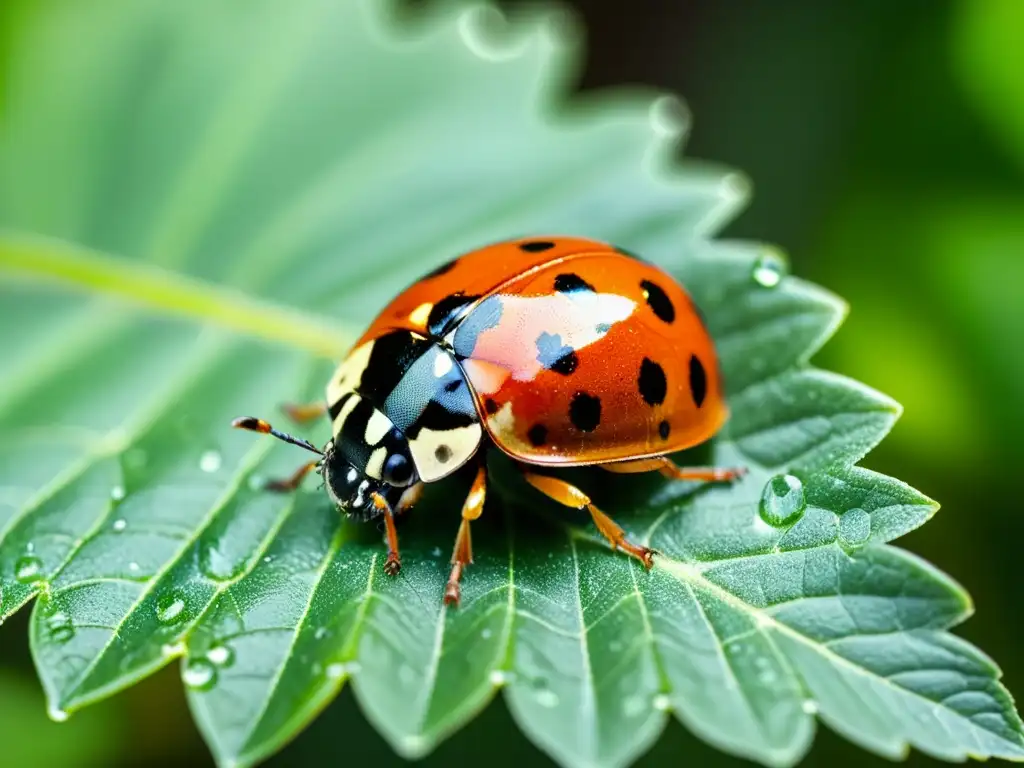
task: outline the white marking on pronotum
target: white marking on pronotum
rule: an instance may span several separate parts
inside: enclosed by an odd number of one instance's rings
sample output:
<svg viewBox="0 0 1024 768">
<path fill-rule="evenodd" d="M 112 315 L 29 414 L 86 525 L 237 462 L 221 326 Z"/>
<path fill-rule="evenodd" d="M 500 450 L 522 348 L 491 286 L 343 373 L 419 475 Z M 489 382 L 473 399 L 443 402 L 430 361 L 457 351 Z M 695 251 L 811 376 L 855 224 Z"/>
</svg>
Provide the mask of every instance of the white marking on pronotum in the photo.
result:
<svg viewBox="0 0 1024 768">
<path fill-rule="evenodd" d="M 372 446 L 377 445 L 392 428 L 393 426 L 390 420 L 381 412 L 375 409 L 370 416 L 368 420 L 364 435 L 364 439 L 368 446 Z"/>
<path fill-rule="evenodd" d="M 443 352 L 438 352 L 438 353 L 434 361 L 434 375 L 438 378 L 442 378 L 448 374 L 453 368 L 453 363 L 450 356 Z"/>
</svg>

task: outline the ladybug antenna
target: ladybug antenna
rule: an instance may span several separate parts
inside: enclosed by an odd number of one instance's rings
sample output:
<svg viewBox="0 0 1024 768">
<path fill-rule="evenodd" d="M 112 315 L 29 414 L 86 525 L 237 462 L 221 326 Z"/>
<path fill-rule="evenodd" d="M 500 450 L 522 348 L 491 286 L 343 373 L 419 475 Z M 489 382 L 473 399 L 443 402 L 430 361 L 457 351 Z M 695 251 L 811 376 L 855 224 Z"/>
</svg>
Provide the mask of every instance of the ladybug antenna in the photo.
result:
<svg viewBox="0 0 1024 768">
<path fill-rule="evenodd" d="M 326 454 L 308 441 L 288 434 L 275 429 L 266 421 L 252 417 L 241 417 L 232 421 L 232 427 L 271 435 L 282 441 L 298 446 L 323 457 Z"/>
</svg>

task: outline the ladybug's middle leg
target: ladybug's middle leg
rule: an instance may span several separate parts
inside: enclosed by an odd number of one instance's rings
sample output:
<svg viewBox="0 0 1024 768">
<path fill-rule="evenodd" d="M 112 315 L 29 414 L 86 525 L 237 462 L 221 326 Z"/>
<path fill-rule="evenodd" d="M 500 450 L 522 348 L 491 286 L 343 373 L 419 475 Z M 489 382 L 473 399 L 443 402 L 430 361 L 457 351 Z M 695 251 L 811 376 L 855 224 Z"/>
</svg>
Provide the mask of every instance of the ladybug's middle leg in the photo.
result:
<svg viewBox="0 0 1024 768">
<path fill-rule="evenodd" d="M 666 456 L 657 457 L 602 464 L 601 468 L 614 473 L 643 473 L 653 471 L 657 471 L 664 476 L 671 479 L 716 482 L 730 481 L 746 475 L 746 469 L 742 467 L 732 468 L 697 467 L 679 467 Z"/>
<path fill-rule="evenodd" d="M 639 560 L 648 568 L 652 567 L 654 551 L 647 547 L 634 544 L 628 540 L 624 531 L 609 516 L 593 505 L 589 497 L 577 488 L 565 481 L 554 477 L 534 473 L 524 468 L 525 479 L 532 485 L 551 499 L 565 506 L 589 511 L 596 526 L 609 542 L 613 549 L 620 548 Z"/>
<path fill-rule="evenodd" d="M 462 510 L 462 517 L 451 560 L 452 568 L 444 591 L 444 603 L 458 605 L 460 600 L 460 588 L 459 583 L 464 567 L 473 562 L 470 529 L 470 521 L 477 519 L 482 513 L 486 496 L 486 466 L 481 463 Z"/>
</svg>

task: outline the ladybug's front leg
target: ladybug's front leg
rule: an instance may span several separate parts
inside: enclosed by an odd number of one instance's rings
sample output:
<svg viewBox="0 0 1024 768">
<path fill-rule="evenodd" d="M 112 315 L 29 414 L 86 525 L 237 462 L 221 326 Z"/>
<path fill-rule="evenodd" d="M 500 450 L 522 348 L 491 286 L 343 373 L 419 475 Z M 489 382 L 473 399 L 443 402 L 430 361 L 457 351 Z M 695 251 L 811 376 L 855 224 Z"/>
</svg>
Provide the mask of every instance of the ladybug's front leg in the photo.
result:
<svg viewBox="0 0 1024 768">
<path fill-rule="evenodd" d="M 462 510 L 462 519 L 451 559 L 452 567 L 444 594 L 444 603 L 458 605 L 460 601 L 460 589 L 459 582 L 465 566 L 473 562 L 470 529 L 470 521 L 477 519 L 482 513 L 486 496 L 486 467 L 481 463 Z"/>
<path fill-rule="evenodd" d="M 537 474 L 524 468 L 525 479 L 532 485 L 553 500 L 565 506 L 589 511 L 596 526 L 609 542 L 613 549 L 619 548 L 641 561 L 646 568 L 652 567 L 654 550 L 647 547 L 634 544 L 628 540 L 624 531 L 609 516 L 593 505 L 588 496 L 570 483 L 554 477 Z"/>
</svg>

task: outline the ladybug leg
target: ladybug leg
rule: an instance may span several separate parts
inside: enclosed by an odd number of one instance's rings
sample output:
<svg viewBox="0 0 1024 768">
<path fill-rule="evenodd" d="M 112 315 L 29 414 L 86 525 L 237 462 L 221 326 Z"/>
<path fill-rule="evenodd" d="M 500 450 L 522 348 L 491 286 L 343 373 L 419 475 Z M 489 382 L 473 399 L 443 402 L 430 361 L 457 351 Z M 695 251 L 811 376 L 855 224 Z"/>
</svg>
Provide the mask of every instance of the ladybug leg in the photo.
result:
<svg viewBox="0 0 1024 768">
<path fill-rule="evenodd" d="M 486 467 L 481 463 L 463 507 L 462 517 L 451 560 L 452 568 L 446 585 L 443 599 L 445 604 L 459 605 L 460 599 L 460 589 L 459 582 L 465 566 L 473 562 L 470 529 L 470 522 L 480 517 L 484 506 L 486 495 Z"/>
<path fill-rule="evenodd" d="M 642 473 L 652 471 L 657 471 L 664 476 L 672 479 L 717 482 L 730 481 L 741 477 L 747 473 L 746 467 L 728 468 L 700 468 L 680 467 L 675 464 L 666 456 L 605 464 L 600 466 L 607 471 L 617 473 Z"/>
<path fill-rule="evenodd" d="M 654 550 L 647 547 L 634 544 L 628 540 L 624 531 L 609 516 L 593 505 L 589 497 L 573 485 L 554 477 L 538 474 L 525 470 L 525 480 L 551 499 L 565 506 L 589 511 L 596 526 L 609 542 L 613 549 L 621 549 L 641 561 L 646 568 L 652 567 Z"/>
<path fill-rule="evenodd" d="M 320 461 L 311 461 L 298 468 L 290 477 L 281 479 L 271 480 L 264 483 L 263 489 L 270 491 L 284 493 L 295 491 L 308 473 L 318 467 Z"/>
<path fill-rule="evenodd" d="M 400 497 L 394 511 L 395 515 L 399 515 L 403 514 L 409 510 L 420 501 L 424 488 L 424 484 L 422 481 L 416 483 L 409 487 Z"/>
<path fill-rule="evenodd" d="M 305 404 L 285 403 L 280 406 L 282 411 L 293 421 L 297 423 L 305 423 L 313 420 L 327 413 L 327 403 L 319 402 Z"/>
<path fill-rule="evenodd" d="M 384 518 L 388 553 L 383 569 L 388 576 L 397 576 L 401 569 L 401 563 L 397 531 L 395 525 L 393 512 L 387 501 L 377 493 L 372 493 L 371 498 L 375 506 L 382 514 Z"/>
</svg>

